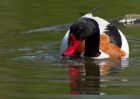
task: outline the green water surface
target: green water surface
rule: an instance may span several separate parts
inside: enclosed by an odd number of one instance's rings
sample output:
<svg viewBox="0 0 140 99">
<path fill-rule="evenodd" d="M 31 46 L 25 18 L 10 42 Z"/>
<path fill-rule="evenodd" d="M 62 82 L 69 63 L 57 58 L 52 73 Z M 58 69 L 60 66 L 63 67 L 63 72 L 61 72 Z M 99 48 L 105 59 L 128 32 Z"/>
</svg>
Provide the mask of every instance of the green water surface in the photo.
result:
<svg viewBox="0 0 140 99">
<path fill-rule="evenodd" d="M 100 76 L 97 71 L 99 71 L 99 67 L 92 61 L 80 59 L 78 60 L 68 60 L 68 62 L 64 63 L 60 61 L 59 49 L 61 41 L 66 31 L 58 31 L 38 32 L 27 34 L 21 34 L 20 32 L 32 29 L 50 26 L 60 24 L 70 23 L 79 18 L 82 14 L 87 12 L 95 7 L 100 7 L 100 9 L 94 14 L 105 19 L 108 19 L 122 16 L 134 13 L 139 14 L 140 4 L 140 0 L 0 0 L 0 99 L 60 99 L 80 99 L 85 98 L 89 99 L 93 98 L 98 99 L 99 97 L 94 95 L 134 95 L 134 97 L 138 98 L 140 93 L 140 81 L 139 77 L 140 73 L 140 39 L 139 41 L 140 33 L 140 26 L 120 26 L 121 31 L 125 34 L 128 40 L 130 48 L 130 58 L 122 68 L 120 62 L 111 69 L 109 69 L 107 75 Z M 75 76 L 70 74 L 69 72 L 72 68 L 76 72 L 80 71 L 81 75 Z M 130 96 L 116 96 L 116 99 L 124 99 L 124 98 L 128 99 L 133 98 Z M 89 78 L 84 75 L 85 69 L 88 75 L 89 73 Z M 105 96 L 101 98 L 113 99 L 111 97 Z M 79 94 L 75 95 L 72 94 Z"/>
</svg>

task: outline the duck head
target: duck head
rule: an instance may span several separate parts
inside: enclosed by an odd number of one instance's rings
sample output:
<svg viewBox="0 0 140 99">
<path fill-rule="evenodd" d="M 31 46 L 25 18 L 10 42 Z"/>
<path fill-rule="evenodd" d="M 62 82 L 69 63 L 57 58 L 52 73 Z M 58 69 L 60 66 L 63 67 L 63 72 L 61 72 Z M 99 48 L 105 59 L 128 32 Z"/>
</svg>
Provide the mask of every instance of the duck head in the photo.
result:
<svg viewBox="0 0 140 99">
<path fill-rule="evenodd" d="M 70 31 L 68 41 L 68 46 L 64 52 L 64 54 L 62 55 L 67 56 L 74 56 L 77 49 L 80 43 L 85 40 L 84 55 L 86 56 L 93 57 L 98 55 L 95 55 L 100 53 L 99 50 L 99 45 L 100 35 L 98 23 L 94 20 L 89 18 L 81 18 L 75 22 L 70 28 Z"/>
</svg>

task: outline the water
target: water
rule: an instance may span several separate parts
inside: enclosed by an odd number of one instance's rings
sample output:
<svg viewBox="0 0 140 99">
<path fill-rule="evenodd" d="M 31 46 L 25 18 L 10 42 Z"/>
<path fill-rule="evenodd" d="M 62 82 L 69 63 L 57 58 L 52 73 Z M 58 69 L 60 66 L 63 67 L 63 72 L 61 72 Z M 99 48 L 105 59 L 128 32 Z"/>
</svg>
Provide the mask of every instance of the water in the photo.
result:
<svg viewBox="0 0 140 99">
<path fill-rule="evenodd" d="M 138 13 L 139 9 L 138 0 L 121 0 L 121 3 L 117 1 L 108 1 L 108 2 L 99 0 L 89 1 L 93 3 L 89 3 L 86 1 L 81 2 L 73 0 L 69 1 L 63 0 L 62 1 L 56 0 L 47 0 L 39 1 L 41 0 L 31 1 L 25 2 L 25 0 L 1 0 L 0 3 L 1 7 L 0 20 L 1 21 L 0 28 L 0 98 L 3 99 L 65 99 L 92 99 L 90 98 L 99 99 L 139 99 L 140 91 L 140 76 L 139 78 L 140 70 L 139 66 L 140 62 L 140 42 L 139 38 L 140 24 L 131 24 L 123 26 L 118 26 L 125 35 L 128 40 L 130 48 L 130 58 L 125 60 L 95 60 L 80 58 L 67 58 L 62 61 L 60 55 L 59 50 L 61 41 L 65 33 L 65 29 L 68 28 L 71 23 L 80 16 L 79 13 L 88 11 L 97 5 L 104 5 L 101 11 L 97 12 L 97 15 L 108 18 L 112 18 L 120 16 L 131 13 Z M 123 12 L 119 12 L 121 8 Z M 64 8 L 68 7 L 68 9 Z"/>
<path fill-rule="evenodd" d="M 45 98 L 49 97 L 51 99 L 56 97 L 65 98 L 75 97 L 69 96 L 77 94 L 80 96 L 75 99 L 82 97 L 80 95 L 88 95 L 83 97 L 89 98 L 92 97 L 99 98 L 91 95 L 128 95 L 126 94 L 133 95 L 140 95 L 140 83 L 139 74 L 140 70 L 139 67 L 140 61 L 139 63 L 140 56 L 139 52 L 140 48 L 140 42 L 138 38 L 134 36 L 128 35 L 127 36 L 130 46 L 130 58 L 125 60 L 93 60 L 81 58 L 78 59 L 74 58 L 67 58 L 61 62 L 61 58 L 59 52 L 60 41 L 43 42 L 31 42 L 27 44 L 25 48 L 21 47 L 17 48 L 12 48 L 0 49 L 1 56 L 0 57 L 2 59 L 0 63 L 0 86 L 1 90 L 0 95 L 5 98 L 5 97 L 9 98 L 12 97 L 17 98 L 22 97 L 26 99 L 29 98 Z M 132 27 L 127 27 L 127 31 L 129 31 Z M 137 28 L 136 26 L 132 29 Z M 121 28 L 126 28 L 125 26 Z M 123 96 L 127 98 L 129 97 Z"/>
</svg>

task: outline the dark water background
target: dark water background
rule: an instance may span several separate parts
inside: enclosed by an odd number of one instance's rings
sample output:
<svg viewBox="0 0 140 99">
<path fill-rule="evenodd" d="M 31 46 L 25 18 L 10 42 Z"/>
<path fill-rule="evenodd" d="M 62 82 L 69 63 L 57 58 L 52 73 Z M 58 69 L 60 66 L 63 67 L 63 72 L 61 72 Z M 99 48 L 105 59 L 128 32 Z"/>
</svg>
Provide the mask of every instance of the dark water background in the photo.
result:
<svg viewBox="0 0 140 99">
<path fill-rule="evenodd" d="M 139 41 L 140 33 L 140 25 L 118 26 L 125 35 L 128 40 L 130 48 L 130 59 L 120 61 L 116 60 L 102 60 L 78 59 L 67 59 L 64 61 L 60 61 L 60 56 L 59 49 L 61 41 L 66 31 L 67 30 L 48 31 L 44 31 L 46 30 L 34 32 L 27 34 L 22 32 L 33 29 L 44 28 L 55 25 L 62 24 L 70 23 L 82 15 L 79 13 L 84 13 L 95 6 L 101 5 L 102 9 L 95 14 L 106 19 L 122 16 L 126 14 L 133 13 L 139 13 L 140 4 L 139 0 L 108 0 L 108 2 L 101 0 L 82 0 L 82 2 L 79 0 L 76 1 L 74 0 L 69 1 L 65 0 L 60 1 L 58 0 L 35 0 L 37 1 L 32 0 L 28 1 L 22 0 L 1 0 L 0 5 L 1 9 L 0 18 L 1 23 L 0 26 L 0 98 L 3 99 L 69 99 L 90 99 L 92 98 L 123 99 L 139 98 L 140 90 L 140 76 L 139 78 L 140 70 L 140 39 Z M 101 95 L 100 97 L 97 95 Z"/>
</svg>

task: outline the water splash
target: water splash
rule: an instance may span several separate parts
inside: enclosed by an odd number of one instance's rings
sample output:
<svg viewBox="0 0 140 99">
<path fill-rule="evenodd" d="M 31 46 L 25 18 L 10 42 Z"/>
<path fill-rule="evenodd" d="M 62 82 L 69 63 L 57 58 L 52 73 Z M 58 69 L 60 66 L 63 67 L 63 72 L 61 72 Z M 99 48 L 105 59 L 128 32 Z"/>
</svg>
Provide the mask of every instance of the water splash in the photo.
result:
<svg viewBox="0 0 140 99">
<path fill-rule="evenodd" d="M 43 44 L 44 45 L 37 47 L 39 48 L 28 48 L 30 47 L 26 48 L 20 48 L 14 51 L 18 51 L 23 52 L 25 53 L 21 55 L 20 56 L 13 59 L 13 61 L 29 61 L 36 62 L 38 61 L 46 63 L 57 63 L 59 59 L 59 57 L 60 55 L 58 50 L 60 49 L 56 48 L 55 48 L 57 44 L 58 46 L 58 42 L 49 42 L 51 43 Z"/>
</svg>

